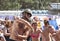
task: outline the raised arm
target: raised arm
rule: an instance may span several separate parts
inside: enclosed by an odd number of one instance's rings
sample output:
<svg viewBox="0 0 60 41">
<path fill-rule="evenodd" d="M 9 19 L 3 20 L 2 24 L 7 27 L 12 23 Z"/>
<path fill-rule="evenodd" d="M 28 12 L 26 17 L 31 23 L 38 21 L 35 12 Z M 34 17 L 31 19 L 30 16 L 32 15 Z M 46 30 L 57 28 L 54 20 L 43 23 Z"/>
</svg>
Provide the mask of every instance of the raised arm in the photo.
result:
<svg viewBox="0 0 60 41">
<path fill-rule="evenodd" d="M 32 27 L 30 23 L 25 20 L 20 18 L 21 19 L 16 20 L 17 22 L 21 22 L 28 26 L 29 29 L 32 29 Z"/>
</svg>

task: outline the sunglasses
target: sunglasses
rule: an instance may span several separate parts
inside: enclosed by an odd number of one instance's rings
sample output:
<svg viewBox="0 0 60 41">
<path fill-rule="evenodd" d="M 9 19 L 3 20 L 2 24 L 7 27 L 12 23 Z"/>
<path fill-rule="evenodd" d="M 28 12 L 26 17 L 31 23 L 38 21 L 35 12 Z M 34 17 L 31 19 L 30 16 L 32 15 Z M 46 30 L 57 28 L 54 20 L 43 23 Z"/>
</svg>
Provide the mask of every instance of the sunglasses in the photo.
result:
<svg viewBox="0 0 60 41">
<path fill-rule="evenodd" d="M 37 26 L 37 23 L 33 23 L 32 25 Z"/>
</svg>

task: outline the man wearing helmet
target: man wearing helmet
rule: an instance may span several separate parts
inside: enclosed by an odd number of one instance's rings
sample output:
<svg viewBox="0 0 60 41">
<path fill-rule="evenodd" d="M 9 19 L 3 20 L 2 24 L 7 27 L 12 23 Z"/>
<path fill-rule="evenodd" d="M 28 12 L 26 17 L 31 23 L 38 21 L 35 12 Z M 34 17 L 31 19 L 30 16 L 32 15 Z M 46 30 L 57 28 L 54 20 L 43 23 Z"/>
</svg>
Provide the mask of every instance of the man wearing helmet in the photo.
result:
<svg viewBox="0 0 60 41">
<path fill-rule="evenodd" d="M 19 19 L 17 16 L 14 22 L 12 27 L 12 31 L 10 36 L 10 40 L 13 41 L 21 41 L 25 40 L 26 41 L 29 35 L 29 31 L 33 28 L 31 28 L 30 20 L 29 20 L 31 16 L 32 16 L 30 11 L 26 9 L 26 11 L 25 9 L 22 13 L 22 17 Z M 23 25 L 24 25 L 24 26 L 23 27 Z M 20 28 L 20 29 L 19 30 L 19 28 Z M 21 31 L 21 29 L 22 29 L 22 30 Z"/>
</svg>

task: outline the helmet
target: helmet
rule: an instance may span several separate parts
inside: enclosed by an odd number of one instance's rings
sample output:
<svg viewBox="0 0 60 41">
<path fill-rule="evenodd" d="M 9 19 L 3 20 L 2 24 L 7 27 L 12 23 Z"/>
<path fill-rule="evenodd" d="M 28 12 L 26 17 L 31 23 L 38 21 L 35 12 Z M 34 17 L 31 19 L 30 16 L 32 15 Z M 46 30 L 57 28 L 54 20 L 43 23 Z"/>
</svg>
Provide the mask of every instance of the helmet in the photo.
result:
<svg viewBox="0 0 60 41">
<path fill-rule="evenodd" d="M 22 13 L 24 14 L 25 13 L 30 14 L 28 15 L 32 16 L 32 11 L 29 9 L 25 9 Z"/>
</svg>

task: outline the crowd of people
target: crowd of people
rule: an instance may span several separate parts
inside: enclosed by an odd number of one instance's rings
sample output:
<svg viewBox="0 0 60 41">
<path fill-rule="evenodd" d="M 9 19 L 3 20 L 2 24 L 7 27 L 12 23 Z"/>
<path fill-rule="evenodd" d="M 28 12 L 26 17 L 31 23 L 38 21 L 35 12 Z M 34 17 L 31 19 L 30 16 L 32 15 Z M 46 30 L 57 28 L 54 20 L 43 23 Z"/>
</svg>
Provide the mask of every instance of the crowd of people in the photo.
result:
<svg viewBox="0 0 60 41">
<path fill-rule="evenodd" d="M 17 16 L 14 17 L 14 21 L 9 20 L 7 17 L 6 17 L 4 21 L 0 20 L 0 41 L 60 41 L 60 37 L 59 33 L 60 35 L 60 30 L 55 30 L 53 26 L 49 24 L 49 21 L 48 20 L 44 20 L 43 24 L 44 23 L 45 24 L 41 27 L 40 21 L 41 22 L 36 16 L 32 19 L 34 20 L 30 19 L 32 17 L 32 13 L 28 10 L 27 9 L 22 12 L 22 17 L 18 18 Z M 49 19 L 50 19 L 50 18 L 49 17 Z"/>
</svg>

